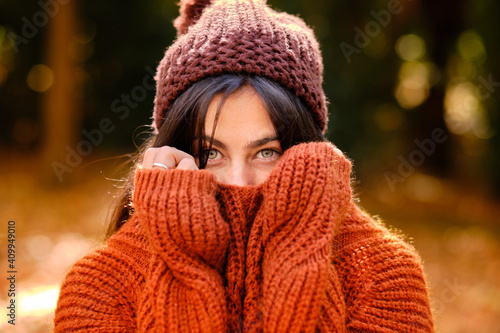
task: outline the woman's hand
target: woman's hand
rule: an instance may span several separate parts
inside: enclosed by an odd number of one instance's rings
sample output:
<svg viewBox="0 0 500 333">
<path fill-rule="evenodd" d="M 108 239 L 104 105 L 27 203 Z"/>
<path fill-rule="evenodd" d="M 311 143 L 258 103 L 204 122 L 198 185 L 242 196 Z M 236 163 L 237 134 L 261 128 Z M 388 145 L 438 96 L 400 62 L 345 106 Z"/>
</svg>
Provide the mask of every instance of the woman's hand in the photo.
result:
<svg viewBox="0 0 500 333">
<path fill-rule="evenodd" d="M 145 151 L 142 167 L 146 169 L 157 168 L 161 168 L 161 165 L 165 166 L 169 169 L 199 170 L 198 166 L 193 156 L 186 153 L 173 147 L 165 146 L 155 148 L 150 148 Z M 157 163 L 160 165 L 153 165 Z"/>
<path fill-rule="evenodd" d="M 150 331 L 151 327 L 164 328 L 167 322 L 172 327 L 186 327 L 189 322 L 189 331 L 202 332 L 224 332 L 227 325 L 227 297 L 222 274 L 230 238 L 230 228 L 219 212 L 219 204 L 216 197 L 215 175 L 207 170 L 199 170 L 192 156 L 172 147 L 150 148 L 145 153 L 143 165 L 136 170 L 132 201 L 135 216 L 140 220 L 140 227 L 144 228 L 151 255 L 149 264 L 143 268 L 146 272 L 144 294 L 137 308 L 137 324 L 139 333 Z M 153 163 L 161 163 L 172 169 L 167 172 L 160 167 L 153 167 Z"/>
<path fill-rule="evenodd" d="M 216 199 L 215 174 L 206 170 L 199 170 L 194 157 L 174 147 L 165 146 L 157 148 L 150 148 L 146 150 L 142 165 L 137 169 L 132 201 L 136 212 L 142 219 L 154 250 L 162 256 L 167 261 L 174 257 L 171 251 L 181 253 L 186 256 L 186 260 L 195 261 L 203 265 L 207 265 L 221 271 L 229 237 L 229 231 L 228 226 L 218 212 L 218 203 Z M 161 165 L 165 165 L 171 172 L 163 172 Z M 157 162 L 161 166 L 154 166 Z"/>
</svg>

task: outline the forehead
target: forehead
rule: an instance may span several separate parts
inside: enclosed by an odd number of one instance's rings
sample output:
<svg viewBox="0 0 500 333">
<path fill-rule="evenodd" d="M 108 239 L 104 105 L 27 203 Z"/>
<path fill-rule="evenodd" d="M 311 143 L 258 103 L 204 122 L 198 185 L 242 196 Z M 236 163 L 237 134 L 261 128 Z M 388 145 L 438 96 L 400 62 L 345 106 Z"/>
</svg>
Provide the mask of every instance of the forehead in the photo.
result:
<svg viewBox="0 0 500 333">
<path fill-rule="evenodd" d="M 227 133 L 233 136 L 250 137 L 259 137 L 263 135 L 273 135 L 276 131 L 264 103 L 258 94 L 253 88 L 245 86 L 237 90 L 228 96 L 221 108 L 217 121 L 217 126 L 215 130 L 215 136 L 225 136 Z M 216 114 L 222 100 L 222 93 L 215 96 L 208 108 L 205 123 L 205 131 L 207 135 L 211 136 Z"/>
</svg>

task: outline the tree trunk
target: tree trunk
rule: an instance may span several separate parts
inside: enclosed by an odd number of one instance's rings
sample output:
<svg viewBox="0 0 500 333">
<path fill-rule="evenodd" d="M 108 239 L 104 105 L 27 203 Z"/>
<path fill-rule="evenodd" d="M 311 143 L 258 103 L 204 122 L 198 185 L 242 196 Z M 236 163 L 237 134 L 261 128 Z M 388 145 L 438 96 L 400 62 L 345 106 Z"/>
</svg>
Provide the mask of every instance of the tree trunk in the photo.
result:
<svg viewBox="0 0 500 333">
<path fill-rule="evenodd" d="M 74 160 L 72 166 L 68 165 L 66 157 L 68 153 L 67 146 L 75 151 L 80 135 L 82 113 L 81 92 L 82 88 L 77 75 L 80 64 L 79 50 L 74 38 L 79 31 L 78 20 L 77 1 L 73 0 L 60 5 L 58 11 L 51 19 L 48 26 L 46 48 L 46 64 L 53 71 L 54 79 L 54 84 L 45 94 L 42 99 L 42 147 L 41 151 L 42 179 L 46 182 L 56 185 L 62 185 L 79 165 Z"/>
<path fill-rule="evenodd" d="M 427 100 L 416 110 L 415 122 L 418 126 L 413 131 L 411 140 L 430 138 L 433 130 L 437 128 L 443 129 L 450 138 L 450 134 L 444 120 L 444 101 L 446 85 L 446 66 L 448 61 L 448 57 L 453 51 L 458 37 L 463 30 L 464 24 L 464 0 L 444 0 L 440 1 L 430 0 L 421 0 L 423 13 L 423 16 L 427 18 L 429 24 L 428 29 L 433 39 L 430 44 L 427 45 L 430 58 L 441 72 L 442 77 L 441 81 L 430 89 L 429 96 Z M 442 176 L 449 175 L 452 170 L 452 140 L 448 139 L 436 147 L 436 151 L 426 159 L 426 167 L 433 173 Z"/>
</svg>

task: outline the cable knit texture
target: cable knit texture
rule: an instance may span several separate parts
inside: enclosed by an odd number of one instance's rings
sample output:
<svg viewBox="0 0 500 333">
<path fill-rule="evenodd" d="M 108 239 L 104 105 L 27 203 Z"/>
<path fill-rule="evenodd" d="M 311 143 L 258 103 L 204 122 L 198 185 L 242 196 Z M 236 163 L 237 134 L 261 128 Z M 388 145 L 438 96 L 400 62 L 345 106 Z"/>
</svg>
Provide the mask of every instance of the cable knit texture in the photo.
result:
<svg viewBox="0 0 500 333">
<path fill-rule="evenodd" d="M 214 174 L 206 170 L 188 170 L 138 169 L 133 197 L 135 213 L 107 243 L 78 261 L 68 273 L 62 285 L 55 316 L 55 332 L 349 332 L 433 332 L 433 326 L 426 284 L 419 258 L 414 249 L 358 208 L 351 200 L 350 175 L 350 162 L 329 142 L 299 144 L 286 151 L 264 183 L 256 186 L 238 186 L 219 183 Z"/>
<path fill-rule="evenodd" d="M 262 76 L 280 84 L 300 97 L 311 113 L 319 128 L 325 133 L 327 128 L 328 113 L 326 100 L 322 86 L 323 65 L 319 45 L 312 30 L 298 17 L 284 13 L 277 12 L 268 7 L 265 0 L 180 0 L 180 16 L 173 22 L 178 31 L 178 38 L 167 50 L 157 69 L 156 77 L 157 91 L 155 99 L 153 128 L 159 129 L 172 102 L 194 83 L 204 78 L 226 74 L 242 74 Z"/>
</svg>

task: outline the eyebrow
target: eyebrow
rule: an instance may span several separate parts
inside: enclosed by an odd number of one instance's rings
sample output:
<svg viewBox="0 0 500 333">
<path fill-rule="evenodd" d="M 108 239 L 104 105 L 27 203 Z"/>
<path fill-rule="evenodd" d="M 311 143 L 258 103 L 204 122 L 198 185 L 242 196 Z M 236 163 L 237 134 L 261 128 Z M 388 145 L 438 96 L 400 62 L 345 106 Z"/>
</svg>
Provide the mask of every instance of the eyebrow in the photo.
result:
<svg viewBox="0 0 500 333">
<path fill-rule="evenodd" d="M 272 136 L 270 137 L 266 137 L 253 141 L 247 143 L 244 147 L 244 149 L 249 150 L 265 145 L 266 143 L 274 141 L 280 139 L 276 136 Z M 223 143 L 217 139 L 213 138 L 213 143 L 218 146 L 222 148 L 227 150 L 227 146 Z M 202 139 L 207 141 L 210 142 L 211 138 L 205 135 L 206 136 L 202 136 Z"/>
</svg>

